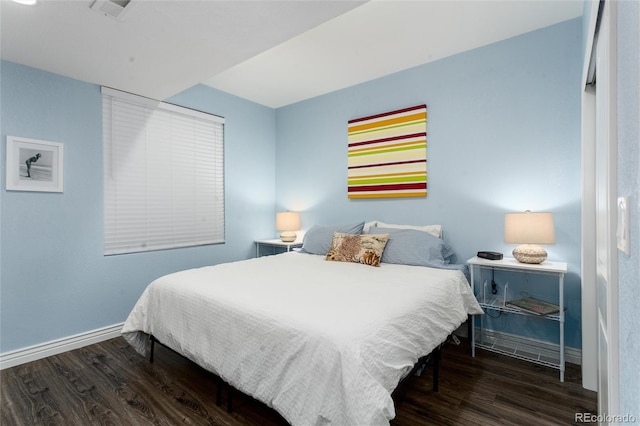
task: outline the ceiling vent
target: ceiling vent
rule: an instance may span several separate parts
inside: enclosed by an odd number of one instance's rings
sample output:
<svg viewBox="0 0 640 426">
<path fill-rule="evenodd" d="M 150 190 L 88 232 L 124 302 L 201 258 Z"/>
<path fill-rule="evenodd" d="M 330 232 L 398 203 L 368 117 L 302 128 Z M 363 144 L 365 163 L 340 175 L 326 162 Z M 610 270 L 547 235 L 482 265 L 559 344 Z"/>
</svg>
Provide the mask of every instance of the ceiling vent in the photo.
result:
<svg viewBox="0 0 640 426">
<path fill-rule="evenodd" d="M 132 0 L 95 0 L 90 8 L 96 12 L 108 17 L 121 21 L 131 8 Z"/>
</svg>

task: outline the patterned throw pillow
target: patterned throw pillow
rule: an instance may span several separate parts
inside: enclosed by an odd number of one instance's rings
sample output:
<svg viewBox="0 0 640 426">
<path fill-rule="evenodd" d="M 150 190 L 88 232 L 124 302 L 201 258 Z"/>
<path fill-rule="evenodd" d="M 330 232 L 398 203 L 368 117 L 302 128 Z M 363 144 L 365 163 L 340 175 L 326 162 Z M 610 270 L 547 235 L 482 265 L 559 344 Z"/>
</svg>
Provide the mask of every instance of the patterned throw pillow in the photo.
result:
<svg viewBox="0 0 640 426">
<path fill-rule="evenodd" d="M 325 260 L 334 261 L 349 262 L 360 263 L 373 266 L 379 266 L 383 251 L 390 234 L 348 234 L 336 232 L 333 235 L 332 243 L 329 251 L 326 256 Z"/>
</svg>

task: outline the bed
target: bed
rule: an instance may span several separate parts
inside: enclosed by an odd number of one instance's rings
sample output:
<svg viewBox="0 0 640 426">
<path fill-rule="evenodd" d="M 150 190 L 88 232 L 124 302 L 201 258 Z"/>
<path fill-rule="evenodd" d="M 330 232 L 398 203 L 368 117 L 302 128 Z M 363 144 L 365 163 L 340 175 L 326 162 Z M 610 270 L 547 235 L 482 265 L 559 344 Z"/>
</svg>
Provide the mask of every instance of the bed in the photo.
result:
<svg viewBox="0 0 640 426">
<path fill-rule="evenodd" d="M 272 407 L 293 425 L 387 425 L 395 415 L 392 393 L 400 381 L 422 357 L 432 352 L 471 315 L 483 313 L 472 294 L 462 267 L 448 264 L 425 266 L 385 262 L 382 252 L 375 268 L 365 261 L 328 261 L 328 253 L 334 248 L 335 234 L 362 235 L 363 226 L 309 230 L 302 251 L 233 262 L 177 272 L 157 279 L 146 288 L 125 323 L 121 334 L 140 354 L 146 354 L 150 336 L 220 377 L 232 386 Z M 391 227 L 367 231 L 375 239 L 385 239 L 391 248 L 403 239 Z"/>
</svg>

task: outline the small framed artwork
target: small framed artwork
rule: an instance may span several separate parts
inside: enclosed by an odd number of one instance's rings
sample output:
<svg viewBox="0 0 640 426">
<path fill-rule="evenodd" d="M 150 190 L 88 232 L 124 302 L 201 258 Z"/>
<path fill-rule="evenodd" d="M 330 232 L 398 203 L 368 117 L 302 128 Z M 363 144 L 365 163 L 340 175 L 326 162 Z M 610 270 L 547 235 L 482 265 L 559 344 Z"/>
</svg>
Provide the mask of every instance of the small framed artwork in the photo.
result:
<svg viewBox="0 0 640 426">
<path fill-rule="evenodd" d="M 20 191 L 63 192 L 63 144 L 61 143 L 11 136 L 7 136 L 6 179 L 6 189 Z"/>
</svg>

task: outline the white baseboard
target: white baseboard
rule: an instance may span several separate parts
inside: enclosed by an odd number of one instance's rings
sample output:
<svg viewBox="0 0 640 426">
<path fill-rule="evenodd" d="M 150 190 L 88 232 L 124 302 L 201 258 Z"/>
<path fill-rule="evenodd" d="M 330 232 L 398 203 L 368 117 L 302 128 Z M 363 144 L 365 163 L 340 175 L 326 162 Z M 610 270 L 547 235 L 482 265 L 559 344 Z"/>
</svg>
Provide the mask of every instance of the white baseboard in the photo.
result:
<svg viewBox="0 0 640 426">
<path fill-rule="evenodd" d="M 4 353 L 0 354 L 0 370 L 12 367 L 40 359 L 111 339 L 119 336 L 124 323 L 120 323 L 105 327 L 36 345 Z"/>
<path fill-rule="evenodd" d="M 493 330 L 485 330 L 485 332 L 498 338 L 502 337 L 501 342 L 507 348 L 515 350 L 519 346 L 537 347 L 543 352 L 550 353 L 559 353 L 559 344 L 552 343 L 548 342 Z M 582 354 L 580 349 L 565 346 L 565 362 L 580 365 L 582 364 Z M 476 326 L 476 339 L 480 330 Z"/>
</svg>

